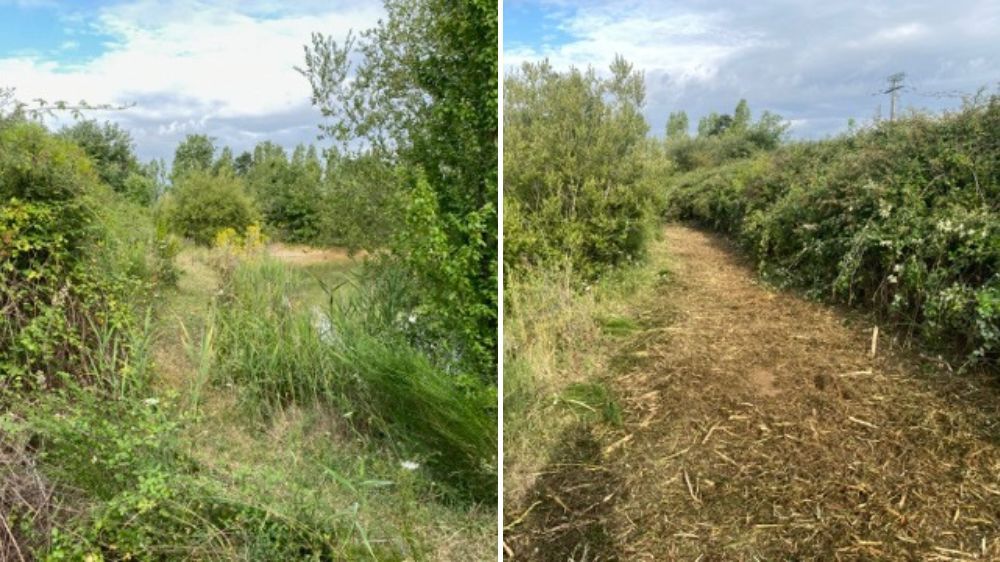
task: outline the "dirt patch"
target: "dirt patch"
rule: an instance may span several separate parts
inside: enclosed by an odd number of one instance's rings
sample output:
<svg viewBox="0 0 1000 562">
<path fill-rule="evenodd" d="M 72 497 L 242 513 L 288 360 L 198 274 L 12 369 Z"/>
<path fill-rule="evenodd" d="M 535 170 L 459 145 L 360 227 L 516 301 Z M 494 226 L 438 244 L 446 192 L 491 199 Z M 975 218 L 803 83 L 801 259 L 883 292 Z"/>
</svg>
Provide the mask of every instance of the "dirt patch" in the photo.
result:
<svg viewBox="0 0 1000 562">
<path fill-rule="evenodd" d="M 642 337 L 640 346 L 615 381 L 615 391 L 625 410 L 623 428 L 603 438 L 603 444 L 622 442 L 599 466 L 599 472 L 617 475 L 615 489 L 623 491 L 597 526 L 608 539 L 607 551 L 628 560 L 1000 560 L 1000 396 L 995 377 L 952 375 L 883 339 L 875 358 L 870 355 L 872 325 L 860 317 L 762 286 L 722 238 L 676 225 L 665 230 L 665 241 L 674 256 L 676 286 L 649 296 L 636 306 L 648 317 L 674 317 L 670 324 Z M 561 546 L 562 560 L 575 559 Z"/>
<path fill-rule="evenodd" d="M 753 368 L 748 371 L 748 379 L 753 385 L 759 393 L 765 396 L 773 396 L 779 392 L 775 385 L 775 375 L 773 371 L 763 368 Z"/>
<path fill-rule="evenodd" d="M 296 265 L 308 265 L 331 262 L 349 262 L 364 256 L 364 252 L 357 253 L 352 256 L 347 249 L 334 247 L 318 248 L 302 245 L 292 245 L 280 243 L 272 243 L 267 246 L 267 253 L 272 257 L 284 262 Z"/>
</svg>

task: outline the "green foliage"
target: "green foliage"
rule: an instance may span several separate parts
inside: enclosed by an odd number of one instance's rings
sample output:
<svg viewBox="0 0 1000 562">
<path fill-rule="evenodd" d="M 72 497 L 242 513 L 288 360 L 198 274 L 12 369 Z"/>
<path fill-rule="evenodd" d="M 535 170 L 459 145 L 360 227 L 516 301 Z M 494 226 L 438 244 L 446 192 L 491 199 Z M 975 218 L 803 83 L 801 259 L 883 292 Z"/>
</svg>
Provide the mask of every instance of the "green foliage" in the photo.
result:
<svg viewBox="0 0 1000 562">
<path fill-rule="evenodd" d="M 188 173 L 198 171 L 210 171 L 213 167 L 215 148 L 213 139 L 205 135 L 189 134 L 177 147 L 171 170 L 171 181 L 176 184 Z"/>
<path fill-rule="evenodd" d="M 677 139 L 688 138 L 689 119 L 685 111 L 678 112 L 673 112 L 669 115 L 666 130 L 666 138 L 672 140 Z"/>
<path fill-rule="evenodd" d="M 1000 352 L 997 298 L 1000 280 L 1000 218 L 995 202 L 1000 195 L 1000 165 L 996 148 L 1000 143 L 1000 96 L 971 103 L 961 111 L 937 117 L 916 115 L 826 141 L 791 145 L 756 158 L 695 171 L 672 180 L 668 197 L 672 213 L 733 234 L 756 259 L 762 271 L 774 281 L 804 287 L 813 295 L 872 309 L 884 321 L 923 338 L 928 345 L 949 348 L 995 365 Z"/>
<path fill-rule="evenodd" d="M 0 129 L 0 308 L 5 312 L 0 319 L 0 394 L 13 389 L 52 387 L 65 378 L 95 379 L 100 374 L 93 372 L 95 364 L 103 365 L 102 371 L 114 371 L 126 364 L 129 352 L 129 335 L 134 319 L 134 308 L 143 302 L 140 296 L 150 285 L 149 263 L 155 252 L 148 246 L 152 237 L 141 210 L 117 200 L 99 180 L 89 160 L 75 144 L 55 137 L 37 125 L 23 123 Z M 132 215 L 129 229 L 119 229 L 119 221 L 126 215 Z"/>
<path fill-rule="evenodd" d="M 695 169 L 721 165 L 730 160 L 746 158 L 758 152 L 776 149 L 785 136 L 788 124 L 779 116 L 764 110 L 757 122 L 752 122 L 749 107 L 745 99 L 739 101 L 733 116 L 719 114 L 714 112 L 704 117 L 699 121 L 698 136 L 692 140 L 685 135 L 666 136 L 666 151 L 668 159 L 681 171 L 691 171 Z"/>
<path fill-rule="evenodd" d="M 81 121 L 72 126 L 62 129 L 58 135 L 79 145 L 88 156 L 101 180 L 129 200 L 143 206 L 149 206 L 158 197 L 161 187 L 158 176 L 158 165 L 154 163 L 149 166 L 141 165 L 134 153 L 134 144 L 130 134 L 115 123 L 106 122 L 102 127 L 95 121 Z"/>
<path fill-rule="evenodd" d="M 496 499 L 496 396 L 494 388 L 483 384 L 477 377 L 453 371 L 447 354 L 436 355 L 419 327 L 426 320 L 412 309 L 410 281 L 405 270 L 376 269 L 351 282 L 356 292 L 346 296 L 331 294 L 330 307 L 302 310 L 287 299 L 294 286 L 305 280 L 280 264 L 268 261 L 239 265 L 225 283 L 223 301 L 215 313 L 214 363 L 221 380 L 235 384 L 245 404 L 268 416 L 289 404 L 327 403 L 349 414 L 359 430 L 391 436 L 400 454 L 414 453 L 431 469 L 431 473 L 460 496 L 487 503 Z"/>
<path fill-rule="evenodd" d="M 331 150 L 327 157 L 327 165 L 325 178 L 326 190 L 330 203 L 324 217 L 329 222 L 321 229 L 335 242 L 353 248 L 381 249 L 389 246 L 395 231 L 401 223 L 402 207 L 401 202 L 405 195 L 405 185 L 384 158 L 372 153 L 343 155 Z"/>
<path fill-rule="evenodd" d="M 165 559 L 272 560 L 397 559 L 391 552 L 376 549 L 357 531 L 351 510 L 321 518 L 304 513 L 275 511 L 272 506 L 244 497 L 230 475 L 212 474 L 185 452 L 183 433 L 190 430 L 189 422 L 173 411 L 171 404 L 158 398 L 115 400 L 76 390 L 65 397 L 53 396 L 34 405 L 17 424 L 5 418 L 4 428 L 34 443 L 40 467 L 48 479 L 58 484 L 56 492 L 60 498 L 73 498 L 79 507 L 61 514 L 59 523 L 38 554 L 40 560 L 161 560 Z"/>
<path fill-rule="evenodd" d="M 164 219 L 171 230 L 179 235 L 189 238 L 199 244 L 209 245 L 219 231 L 230 228 L 240 232 L 259 220 L 259 214 L 253 200 L 246 192 L 243 182 L 235 176 L 227 174 L 216 176 L 205 170 L 193 170 L 183 174 L 163 200 L 161 211 Z"/>
<path fill-rule="evenodd" d="M 323 168 L 314 147 L 297 146 L 291 159 L 287 158 L 284 150 L 279 146 L 269 142 L 262 142 L 255 147 L 253 158 L 243 173 L 250 191 L 260 204 L 265 223 L 276 237 L 287 241 L 320 244 L 340 242 L 332 214 L 338 203 L 330 194 L 323 180 Z"/>
<path fill-rule="evenodd" d="M 495 0 L 387 0 L 386 17 L 378 27 L 364 32 L 359 40 L 349 36 L 343 45 L 316 33 L 306 52 L 304 74 L 311 82 L 314 99 L 325 115 L 334 121 L 323 129 L 347 148 L 360 143 L 389 167 L 401 166 L 405 180 L 397 204 L 404 213 L 427 211 L 433 215 L 406 218 L 401 224 L 423 226 L 432 237 L 425 240 L 406 232 L 393 237 L 392 249 L 421 283 L 421 295 L 429 312 L 454 321 L 455 334 L 462 343 L 462 356 L 486 379 L 494 380 L 497 363 L 496 311 L 497 255 L 497 4 Z M 428 276 L 444 254 L 460 255 L 463 269 L 452 268 L 449 274 Z"/>
<path fill-rule="evenodd" d="M 253 156 L 250 152 L 244 151 L 234 161 L 233 166 L 236 174 L 241 177 L 245 177 L 253 164 Z"/>
<path fill-rule="evenodd" d="M 644 96 L 642 77 L 620 58 L 612 65 L 612 78 L 600 79 L 593 70 L 559 73 L 546 63 L 524 65 L 520 71 L 509 76 L 505 82 L 504 142 L 505 266 L 515 267 L 561 261 L 568 257 L 577 271 L 591 277 L 607 268 L 643 257 L 655 210 L 655 192 L 643 181 L 645 136 L 648 127 L 640 112 Z"/>
</svg>

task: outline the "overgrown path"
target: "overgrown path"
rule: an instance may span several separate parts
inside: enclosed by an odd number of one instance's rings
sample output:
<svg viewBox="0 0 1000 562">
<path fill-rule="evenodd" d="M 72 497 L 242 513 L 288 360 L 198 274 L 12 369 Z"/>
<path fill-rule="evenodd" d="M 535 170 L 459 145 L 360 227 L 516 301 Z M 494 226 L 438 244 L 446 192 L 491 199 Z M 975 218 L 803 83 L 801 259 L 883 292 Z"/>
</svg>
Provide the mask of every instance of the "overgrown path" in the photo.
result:
<svg viewBox="0 0 1000 562">
<path fill-rule="evenodd" d="M 645 298 L 636 313 L 648 329 L 631 337 L 621 354 L 618 372 L 608 375 L 627 414 L 621 428 L 590 431 L 600 442 L 599 452 L 580 463 L 562 463 L 552 473 L 570 474 L 571 484 L 554 489 L 558 476 L 542 476 L 534 513 L 527 517 L 517 546 L 533 560 L 1000 560 L 1000 398 L 995 377 L 951 374 L 939 363 L 898 348 L 883 333 L 872 356 L 872 325 L 863 319 L 759 284 L 752 271 L 719 237 L 675 225 L 664 231 L 676 283 Z M 552 533 L 553 522 L 566 527 Z"/>
</svg>

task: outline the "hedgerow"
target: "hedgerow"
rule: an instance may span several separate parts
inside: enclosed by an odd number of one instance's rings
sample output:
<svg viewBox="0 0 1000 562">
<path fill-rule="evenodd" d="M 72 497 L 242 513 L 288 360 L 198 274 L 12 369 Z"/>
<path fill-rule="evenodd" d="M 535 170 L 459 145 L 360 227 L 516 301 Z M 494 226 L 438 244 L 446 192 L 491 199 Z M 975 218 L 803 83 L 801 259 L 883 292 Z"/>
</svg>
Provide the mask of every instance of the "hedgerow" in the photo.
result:
<svg viewBox="0 0 1000 562">
<path fill-rule="evenodd" d="M 732 234 L 757 261 L 763 274 L 777 283 L 800 287 L 815 296 L 869 309 L 882 321 L 919 338 L 932 348 L 957 352 L 971 362 L 997 363 L 1000 347 L 1000 95 L 968 103 L 961 110 L 939 116 L 917 114 L 829 140 L 788 145 L 773 152 L 679 175 L 668 183 L 668 209 L 673 217 L 690 220 Z"/>
<path fill-rule="evenodd" d="M 0 128 L 0 311 L 0 393 L 58 385 L 66 377 L 92 381 L 125 366 L 137 321 L 136 311 L 145 301 L 139 296 L 150 288 L 162 265 L 155 262 L 156 248 L 150 245 L 155 236 L 141 209 L 120 199 L 101 183 L 86 155 L 73 143 L 57 138 L 37 124 L 19 123 Z M 123 227 L 121 216 L 131 215 L 128 227 Z"/>
</svg>

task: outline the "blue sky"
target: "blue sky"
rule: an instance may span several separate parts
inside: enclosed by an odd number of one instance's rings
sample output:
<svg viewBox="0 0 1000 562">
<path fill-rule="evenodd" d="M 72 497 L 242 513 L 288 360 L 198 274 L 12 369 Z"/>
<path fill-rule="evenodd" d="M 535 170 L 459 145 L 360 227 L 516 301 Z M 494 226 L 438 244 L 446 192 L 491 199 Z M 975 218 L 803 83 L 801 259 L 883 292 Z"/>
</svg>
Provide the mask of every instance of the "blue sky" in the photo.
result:
<svg viewBox="0 0 1000 562">
<path fill-rule="evenodd" d="M 141 159 L 164 158 L 169 162 L 177 143 L 189 133 L 204 133 L 216 137 L 218 145 L 229 145 L 237 151 L 248 149 L 261 140 L 271 140 L 290 148 L 301 142 L 315 142 L 321 117 L 311 103 L 308 82 L 293 69 L 302 64 L 303 48 L 313 31 L 344 37 L 348 31 L 371 28 L 383 14 L 380 3 L 363 0 L 324 1 L 320 0 L 134 0 L 57 2 L 52 0 L 0 0 L 0 87 L 15 87 L 17 98 L 77 101 L 83 99 L 91 103 L 136 104 L 125 111 L 91 113 L 90 117 L 117 121 L 132 133 Z M 55 127 L 70 121 L 50 118 L 48 125 Z"/>
<path fill-rule="evenodd" d="M 864 123 L 880 111 L 888 116 L 888 97 L 873 94 L 884 87 L 886 76 L 903 70 L 908 76 L 901 103 L 905 107 L 935 110 L 958 107 L 961 93 L 970 94 L 984 87 L 996 92 L 1000 79 L 1000 2 L 983 0 L 923 1 L 845 0 L 827 3 L 790 0 L 725 1 L 606 0 L 601 2 L 552 0 L 517 0 L 504 2 L 504 65 L 508 73 L 524 62 L 547 58 L 558 68 L 593 66 L 604 70 L 617 52 L 645 72 L 647 91 L 646 114 L 654 134 L 662 134 L 669 111 L 687 110 L 694 127 L 699 117 L 711 111 L 731 112 L 740 98 L 746 98 L 756 115 L 765 108 L 789 119 L 795 137 L 820 137 L 844 130 L 850 117 Z"/>
<path fill-rule="evenodd" d="M 93 1 L 73 3 L 73 10 L 61 10 L 41 2 L 0 2 L 0 57 L 15 56 L 50 57 L 70 64 L 88 61 L 106 50 L 105 44 L 114 40 L 114 36 L 102 33 L 98 28 L 89 26 L 84 18 L 88 12 L 93 12 L 98 3 Z"/>
</svg>

